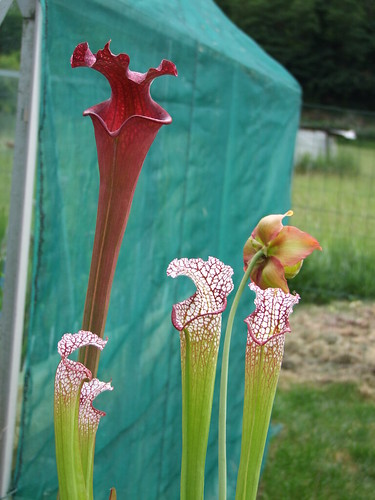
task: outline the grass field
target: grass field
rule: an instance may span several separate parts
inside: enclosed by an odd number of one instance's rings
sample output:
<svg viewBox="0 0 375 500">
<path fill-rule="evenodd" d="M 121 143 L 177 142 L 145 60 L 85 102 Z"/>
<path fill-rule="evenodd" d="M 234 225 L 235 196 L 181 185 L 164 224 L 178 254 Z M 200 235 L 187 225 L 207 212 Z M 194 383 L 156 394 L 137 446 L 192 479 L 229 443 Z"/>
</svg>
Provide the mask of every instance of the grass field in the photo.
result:
<svg viewBox="0 0 375 500">
<path fill-rule="evenodd" d="M 14 140 L 11 129 L 7 132 L 3 132 L 0 136 L 0 180 L 1 178 L 0 187 L 0 212 L 4 218 L 8 215 L 10 196 L 11 176 L 13 157 L 13 152 L 14 150 L 12 146 Z M 0 125 L 0 132 L 1 130 L 1 123 Z"/>
<path fill-rule="evenodd" d="M 281 424 L 281 432 L 272 439 L 260 487 L 258 498 L 262 500 L 288 499 L 309 500 L 366 500 L 374 497 L 375 485 L 375 402 L 365 398 L 360 394 L 355 385 L 341 384 L 332 384 L 320 387 L 301 385 L 292 386 L 289 390 L 279 390 L 276 397 L 273 413 L 273 424 Z"/>
<path fill-rule="evenodd" d="M 295 213 L 290 223 L 310 233 L 320 241 L 324 251 L 320 253 L 315 252 L 304 264 L 302 271 L 291 283 L 291 287 L 303 294 L 305 300 L 322 302 L 335 298 L 375 298 L 375 282 L 372 278 L 375 272 L 375 188 L 375 141 L 338 141 L 338 160 L 335 165 L 335 170 L 324 171 L 324 160 L 320 160 L 319 170 L 311 169 L 304 173 L 295 173 L 293 181 L 292 207 Z M 4 253 L 4 239 L 9 203 L 13 150 L 10 146 L 13 139 L 14 119 L 3 114 L 0 119 L 0 274 L 2 268 L 1 257 Z"/>
<path fill-rule="evenodd" d="M 375 180 L 375 143 L 358 141 L 354 143 L 339 143 L 339 152 L 342 158 L 350 158 L 355 165 L 354 174 L 345 174 L 337 167 L 337 172 L 328 174 L 312 170 L 307 173 L 296 173 L 293 182 L 293 200 L 292 204 L 295 214 L 290 223 L 314 235 L 321 243 L 324 251 L 320 254 L 316 253 L 306 261 L 300 274 L 291 284 L 297 291 L 306 291 L 305 296 L 317 300 L 325 300 L 330 297 L 375 297 L 375 280 L 371 279 L 375 272 Z"/>
<path fill-rule="evenodd" d="M 12 144 L 13 142 L 14 118 L 3 114 L 0 119 L 0 201 L 0 286 L 3 275 L 4 269 L 5 247 L 6 242 L 5 239 L 9 208 L 11 181 L 11 177 L 13 158 L 13 149 Z M 2 288 L 0 287 L 0 311 L 2 304 Z"/>
<path fill-rule="evenodd" d="M 299 384 L 278 390 L 272 417 L 273 425 L 281 425 L 281 431 L 271 441 L 258 496 L 260 500 L 290 499 L 307 500 L 366 500 L 373 497 L 375 483 L 375 401 L 361 395 L 355 384 L 332 383 L 327 385 Z M 300 274 L 289 284 L 302 295 L 304 303 L 308 300 L 325 301 L 337 296 L 375 298 L 375 195 L 375 142 L 339 143 L 340 154 L 356 163 L 350 174 L 339 171 L 329 173 L 311 171 L 294 175 L 292 208 L 296 211 L 290 222 L 318 238 L 325 250 L 321 253 L 316 252 L 305 263 Z M 4 133 L 5 125 L 0 122 L 0 277 L 2 269 L 1 259 L 9 202 L 13 150 L 10 146 L 12 139 L 12 132 Z"/>
</svg>

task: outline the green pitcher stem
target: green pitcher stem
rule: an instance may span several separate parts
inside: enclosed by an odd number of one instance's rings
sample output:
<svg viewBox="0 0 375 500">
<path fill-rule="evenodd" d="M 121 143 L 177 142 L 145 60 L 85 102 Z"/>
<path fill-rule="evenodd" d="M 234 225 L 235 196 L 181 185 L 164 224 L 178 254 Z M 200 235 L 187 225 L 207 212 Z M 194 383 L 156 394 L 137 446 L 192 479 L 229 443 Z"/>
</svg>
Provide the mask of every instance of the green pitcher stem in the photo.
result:
<svg viewBox="0 0 375 500">
<path fill-rule="evenodd" d="M 245 390 L 240 461 L 238 472 L 236 491 L 236 500 L 255 500 L 257 495 L 259 481 L 264 451 L 279 375 L 281 364 L 281 358 L 277 369 L 268 369 L 270 359 L 266 359 L 264 345 L 259 348 L 259 361 L 251 370 L 246 373 L 245 382 Z"/>
<path fill-rule="evenodd" d="M 234 319 L 241 296 L 248 281 L 250 274 L 259 258 L 264 255 L 261 249 L 252 258 L 246 270 L 239 286 L 232 304 L 228 319 L 225 335 L 222 359 L 221 372 L 220 392 L 219 415 L 218 446 L 219 487 L 219 500 L 226 500 L 227 496 L 227 473 L 226 450 L 226 421 L 227 399 L 228 372 L 230 344 Z"/>
<path fill-rule="evenodd" d="M 84 478 L 85 480 L 86 490 L 88 494 L 88 498 L 91 500 L 93 499 L 93 477 L 94 457 L 95 447 L 96 431 L 91 431 L 84 435 L 80 434 L 80 445 L 81 459 Z"/>
<path fill-rule="evenodd" d="M 181 478 L 181 500 L 203 500 L 204 494 L 204 475 L 207 446 L 210 424 L 218 350 L 218 346 L 214 339 L 197 341 L 191 340 L 189 331 L 185 330 L 182 348 L 182 433 L 183 440 L 182 447 Z M 206 360 L 202 362 L 206 354 Z"/>
<path fill-rule="evenodd" d="M 66 405 L 62 397 L 55 399 L 55 407 L 54 424 L 55 432 L 56 462 L 59 481 L 59 500 L 90 500 L 86 488 L 85 479 L 82 467 L 79 442 L 78 420 L 74 417 L 78 415 L 79 399 L 79 394 L 74 404 Z"/>
</svg>

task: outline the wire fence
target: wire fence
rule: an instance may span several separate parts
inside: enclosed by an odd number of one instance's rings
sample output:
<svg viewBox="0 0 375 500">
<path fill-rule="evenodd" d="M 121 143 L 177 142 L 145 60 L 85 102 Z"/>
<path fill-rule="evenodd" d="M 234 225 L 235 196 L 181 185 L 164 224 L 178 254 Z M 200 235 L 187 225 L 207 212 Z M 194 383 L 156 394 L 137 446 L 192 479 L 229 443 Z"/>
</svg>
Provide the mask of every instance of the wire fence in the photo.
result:
<svg viewBox="0 0 375 500">
<path fill-rule="evenodd" d="M 314 235 L 321 243 L 324 250 L 322 255 L 315 255 L 305 262 L 303 273 L 294 280 L 296 289 L 304 291 L 309 300 L 319 301 L 334 298 L 375 298 L 375 292 L 375 234 L 375 113 L 329 107 L 306 106 L 303 110 L 300 129 L 297 136 L 292 196 L 292 204 L 295 214 L 291 223 Z M 6 233 L 10 192 L 13 152 L 18 73 L 13 71 L 0 70 L 0 198 L 0 312 L 1 308 L 1 290 L 5 261 Z"/>
<path fill-rule="evenodd" d="M 306 105 L 303 110 L 301 125 L 297 139 L 293 185 L 293 207 L 295 211 L 294 223 L 318 238 L 324 249 L 323 253 L 312 257 L 307 261 L 303 275 L 296 281 L 313 299 L 321 300 L 329 298 L 375 298 L 375 287 L 373 278 L 375 271 L 375 113 L 334 108 L 314 108 Z"/>
</svg>

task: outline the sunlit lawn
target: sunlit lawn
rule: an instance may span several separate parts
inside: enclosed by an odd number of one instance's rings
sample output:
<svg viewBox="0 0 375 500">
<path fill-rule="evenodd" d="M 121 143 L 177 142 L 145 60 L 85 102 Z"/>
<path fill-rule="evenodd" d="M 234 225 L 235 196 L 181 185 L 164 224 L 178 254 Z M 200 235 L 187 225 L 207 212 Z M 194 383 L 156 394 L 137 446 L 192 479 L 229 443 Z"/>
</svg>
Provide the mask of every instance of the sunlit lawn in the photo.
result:
<svg viewBox="0 0 375 500">
<path fill-rule="evenodd" d="M 285 500 L 367 500 L 374 497 L 375 483 L 375 402 L 364 398 L 353 385 L 337 384 L 316 387 L 303 385 L 292 386 L 288 391 L 278 390 L 273 413 L 273 424 L 281 424 L 281 431 L 271 442 L 258 498 L 264 500 L 280 499 Z"/>
<path fill-rule="evenodd" d="M 13 136 L 13 132 L 14 118 L 7 116 L 0 116 L 0 312 L 2 305 L 2 295 L 1 282 L 3 274 L 5 250 L 5 238 L 8 218 L 10 197 L 12 167 L 13 161 L 13 149 L 12 144 L 14 139 Z"/>
<path fill-rule="evenodd" d="M 11 168 L 13 156 L 13 150 L 7 146 L 2 141 L 0 144 L 0 180 L 1 178 L 0 187 L 0 213 L 4 211 L 4 215 L 8 215 L 10 197 L 11 175 Z"/>
<path fill-rule="evenodd" d="M 305 263 L 304 270 L 293 284 L 299 291 L 303 288 L 315 289 L 315 296 L 330 291 L 338 295 L 349 296 L 375 297 L 375 282 L 372 278 L 375 272 L 375 143 L 351 143 L 339 145 L 340 151 L 350 156 L 358 167 L 358 175 L 331 174 L 315 173 L 295 174 L 293 184 L 293 206 L 295 213 L 292 223 L 315 236 L 320 242 L 323 248 L 323 254 L 316 253 Z"/>
<path fill-rule="evenodd" d="M 375 489 L 375 403 L 362 397 L 354 386 L 336 384 L 319 387 L 307 386 L 296 386 L 278 391 L 273 414 L 273 423 L 282 425 L 281 431 L 271 443 L 260 487 L 259 499 L 266 500 L 284 499 L 313 500 L 357 500 L 373 498 Z M 315 253 L 303 267 L 301 273 L 293 282 L 293 286 L 302 296 L 304 300 L 325 298 L 325 291 L 347 295 L 375 297 L 375 185 L 375 144 L 355 144 L 340 145 L 341 150 L 353 156 L 359 164 L 359 174 L 350 176 L 317 173 L 299 174 L 294 177 L 292 206 L 295 212 L 291 222 L 317 237 L 325 250 L 322 254 Z M 0 241 L 4 233 L 9 204 L 13 151 L 10 145 L 13 137 L 1 134 L 0 142 Z"/>
<path fill-rule="evenodd" d="M 4 212 L 4 217 L 8 215 L 9 208 L 10 195 L 11 177 L 14 147 L 13 149 L 14 138 L 13 136 L 14 128 L 14 118 L 4 115 L 6 116 L 0 116 L 0 214 Z"/>
<path fill-rule="evenodd" d="M 351 239 L 354 244 L 362 245 L 365 239 L 368 244 L 369 238 L 374 246 L 375 240 L 375 145 L 366 144 L 357 146 L 346 146 L 340 145 L 340 150 L 347 153 L 359 167 L 358 175 L 339 175 L 316 173 L 295 175 L 293 183 L 293 205 L 295 212 L 293 223 L 303 226 L 306 230 L 310 231 L 324 242 L 335 240 L 338 236 Z"/>
</svg>

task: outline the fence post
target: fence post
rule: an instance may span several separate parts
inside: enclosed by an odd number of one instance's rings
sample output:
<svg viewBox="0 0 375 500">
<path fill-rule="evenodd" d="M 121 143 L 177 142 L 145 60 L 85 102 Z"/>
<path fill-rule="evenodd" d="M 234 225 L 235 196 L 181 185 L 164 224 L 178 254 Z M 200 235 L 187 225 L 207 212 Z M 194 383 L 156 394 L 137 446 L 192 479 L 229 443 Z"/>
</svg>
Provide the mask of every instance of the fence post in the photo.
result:
<svg viewBox="0 0 375 500">
<path fill-rule="evenodd" d="M 11 479 L 19 375 L 23 329 L 31 224 L 38 131 L 41 43 L 41 8 L 38 0 L 17 0 L 23 19 L 20 74 L 18 92 L 14 158 L 12 176 L 11 196 L 8 227 L 3 304 L 0 320 L 0 480 L 0 497 L 5 497 L 9 490 Z"/>
</svg>

